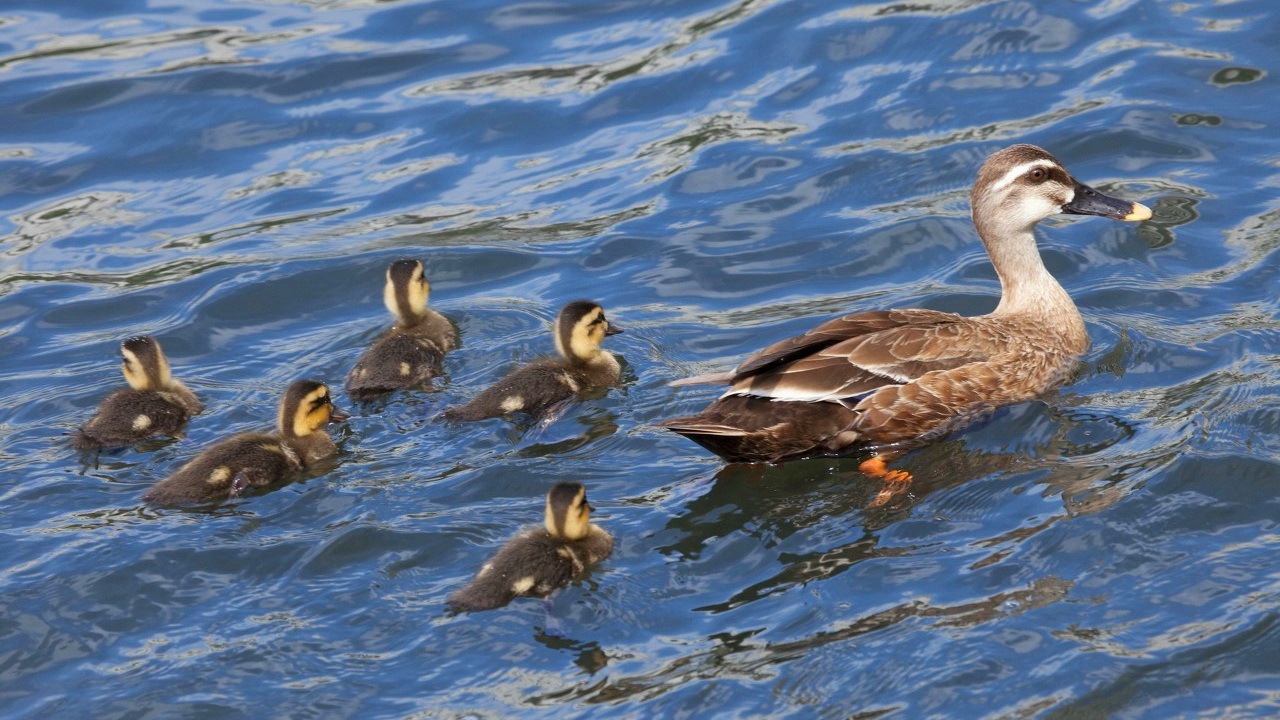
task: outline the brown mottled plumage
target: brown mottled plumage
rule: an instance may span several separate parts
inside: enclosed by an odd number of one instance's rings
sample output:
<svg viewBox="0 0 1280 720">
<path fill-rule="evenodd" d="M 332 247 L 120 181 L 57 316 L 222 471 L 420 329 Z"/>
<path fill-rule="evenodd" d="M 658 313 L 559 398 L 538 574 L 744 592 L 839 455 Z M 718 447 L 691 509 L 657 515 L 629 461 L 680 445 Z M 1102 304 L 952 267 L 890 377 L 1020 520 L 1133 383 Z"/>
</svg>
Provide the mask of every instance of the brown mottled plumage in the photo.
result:
<svg viewBox="0 0 1280 720">
<path fill-rule="evenodd" d="M 567 584 L 585 569 L 611 555 L 614 540 L 608 532 L 589 522 L 591 507 L 587 501 L 585 488 L 579 483 L 559 483 L 549 491 L 546 501 L 544 525 L 527 527 L 505 544 L 490 562 L 486 563 L 468 585 L 450 596 L 448 602 L 455 610 L 468 611 L 492 609 L 506 604 L 519 595 L 546 595 Z"/>
<path fill-rule="evenodd" d="M 191 391 L 171 375 L 169 363 L 159 343 L 150 336 L 136 336 L 124 340 L 121 345 L 123 374 L 130 387 L 116 390 L 103 400 L 95 416 L 74 433 L 71 444 L 77 449 L 90 450 L 131 445 L 156 435 L 177 436 L 181 434 L 189 418 L 203 410 L 203 406 Z"/>
<path fill-rule="evenodd" d="M 248 488 L 269 485 L 335 454 L 338 449 L 323 427 L 328 423 L 346 419 L 332 404 L 328 387 L 318 381 L 300 380 L 290 385 L 280 402 L 277 434 L 251 432 L 238 434 L 214 444 L 183 466 L 170 477 L 153 485 L 142 497 L 145 502 L 160 505 L 206 502 L 236 497 Z"/>
<path fill-rule="evenodd" d="M 613 386 L 620 380 L 621 370 L 617 358 L 599 346 L 605 337 L 623 332 L 621 328 L 609 322 L 600 306 L 592 301 L 580 300 L 566 305 L 558 315 L 555 331 L 556 346 L 560 357 L 541 359 L 514 371 L 461 407 L 448 408 L 443 415 L 447 421 L 472 421 L 520 412 L 536 416 L 588 389 Z"/>
<path fill-rule="evenodd" d="M 973 220 L 999 275 L 1003 292 L 998 307 L 990 314 L 973 317 L 922 309 L 861 312 L 833 319 L 798 337 L 783 340 L 755 353 L 731 372 L 672 383 L 720 382 L 731 388 L 698 415 L 667 420 L 662 425 L 689 438 L 727 460 L 776 462 L 798 457 L 842 453 L 863 448 L 880 450 L 880 455 L 864 464 L 866 472 L 895 480 L 910 479 L 883 466 L 905 447 L 932 439 L 993 408 L 1033 398 L 1065 381 L 1089 343 L 1083 322 L 1073 301 L 1045 268 L 1036 247 L 1033 226 L 1055 212 L 1096 215 L 1125 220 L 1149 219 L 1150 211 L 1142 205 L 1103 196 L 1070 176 L 1052 154 L 1032 145 L 1015 145 L 993 154 L 983 166 L 971 193 Z"/>
<path fill-rule="evenodd" d="M 444 354 L 456 348 L 458 343 L 456 329 L 443 315 L 427 307 L 430 288 L 421 261 L 404 258 L 391 264 L 387 271 L 383 302 L 397 320 L 396 324 L 373 344 L 359 359 L 349 374 L 346 383 L 347 393 L 355 398 L 364 399 L 398 389 L 429 385 L 432 379 L 441 373 Z"/>
</svg>

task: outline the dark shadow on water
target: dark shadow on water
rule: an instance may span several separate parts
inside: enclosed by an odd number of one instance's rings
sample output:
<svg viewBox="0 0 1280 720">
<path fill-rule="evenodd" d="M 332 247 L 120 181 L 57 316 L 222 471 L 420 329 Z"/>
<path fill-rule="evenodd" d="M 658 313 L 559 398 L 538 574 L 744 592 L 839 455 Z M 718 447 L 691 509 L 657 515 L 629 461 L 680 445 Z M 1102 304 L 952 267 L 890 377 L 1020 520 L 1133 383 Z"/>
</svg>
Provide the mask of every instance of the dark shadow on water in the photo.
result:
<svg viewBox="0 0 1280 720">
<path fill-rule="evenodd" d="M 594 641 L 580 641 L 564 636 L 559 628 L 539 629 L 534 633 L 534 639 L 549 649 L 568 653 L 574 658 L 573 663 L 588 674 L 594 674 L 608 666 L 609 658 L 599 644 Z"/>
<path fill-rule="evenodd" d="M 880 532 L 895 523 L 915 516 L 914 510 L 936 493 L 963 487 L 979 479 L 1001 474 L 1017 474 L 1028 478 L 1043 470 L 1045 477 L 1035 477 L 1063 497 L 1064 512 L 1035 527 L 1021 529 L 1031 536 L 1066 516 L 1099 511 L 1121 500 L 1129 490 L 1122 482 L 1133 470 L 1111 469 L 1104 463 L 1078 466 L 1065 460 L 1095 455 L 1135 435 L 1133 424 L 1099 411 L 1036 402 L 999 410 L 992 419 L 911 453 L 893 466 L 911 472 L 914 478 L 908 490 L 881 507 L 870 505 L 882 486 L 879 480 L 866 476 L 857 468 L 865 457 L 810 459 L 781 464 L 729 464 L 716 472 L 705 491 L 686 504 L 683 512 L 666 523 L 676 539 L 657 551 L 686 560 L 701 558 L 708 545 L 719 539 L 739 534 L 757 538 L 767 549 L 799 531 L 836 518 L 847 518 L 849 526 L 861 528 L 861 533 L 838 545 L 801 553 L 779 552 L 777 573 L 734 591 L 724 600 L 695 609 L 718 614 L 813 581 L 831 579 L 871 558 L 909 556 L 929 549 L 933 543 L 880 546 Z M 998 509 L 999 497 L 991 497 L 992 487 L 974 487 L 973 493 L 959 492 L 934 508 L 939 519 L 977 519 Z M 1099 483 L 1099 479 L 1115 476 L 1120 485 Z M 991 538 L 992 545 L 1005 543 L 1009 538 Z"/>
</svg>

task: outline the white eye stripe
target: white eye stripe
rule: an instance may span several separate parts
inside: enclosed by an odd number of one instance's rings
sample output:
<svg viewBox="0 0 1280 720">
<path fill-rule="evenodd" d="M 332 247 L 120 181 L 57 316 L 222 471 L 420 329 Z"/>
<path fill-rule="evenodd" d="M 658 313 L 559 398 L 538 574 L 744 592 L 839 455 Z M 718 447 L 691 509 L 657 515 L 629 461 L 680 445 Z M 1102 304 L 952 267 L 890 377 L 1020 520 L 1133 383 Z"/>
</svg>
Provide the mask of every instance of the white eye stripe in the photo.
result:
<svg viewBox="0 0 1280 720">
<path fill-rule="evenodd" d="M 1048 173 L 1052 168 L 1058 167 L 1053 163 L 1046 160 L 1034 160 L 1015 166 L 1009 170 L 997 181 L 991 184 L 990 189 L 991 192 L 997 192 L 1003 190 L 1025 174 L 1036 168 L 1042 168 Z"/>
</svg>

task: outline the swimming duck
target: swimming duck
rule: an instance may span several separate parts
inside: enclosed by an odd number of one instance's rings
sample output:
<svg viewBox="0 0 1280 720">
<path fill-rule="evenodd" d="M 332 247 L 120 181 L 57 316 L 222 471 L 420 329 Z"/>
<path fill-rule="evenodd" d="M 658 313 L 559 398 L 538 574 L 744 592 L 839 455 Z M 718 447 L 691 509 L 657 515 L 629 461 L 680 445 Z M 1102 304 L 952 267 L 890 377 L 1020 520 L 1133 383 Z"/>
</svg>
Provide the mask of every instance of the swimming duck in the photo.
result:
<svg viewBox="0 0 1280 720">
<path fill-rule="evenodd" d="M 591 507 L 587 500 L 584 486 L 577 483 L 560 483 L 552 487 L 546 498 L 544 527 L 530 526 L 509 540 L 489 563 L 485 564 L 469 584 L 449 597 L 448 602 L 454 609 L 468 611 L 492 609 L 506 604 L 519 595 L 546 595 L 563 586 L 585 569 L 611 555 L 614 540 L 608 532 L 589 522 Z"/>
<path fill-rule="evenodd" d="M 347 419 L 332 405 L 329 388 L 325 384 L 311 380 L 299 380 L 290 385 L 279 403 L 278 434 L 249 432 L 238 434 L 216 443 L 187 463 L 171 476 L 153 485 L 142 497 L 145 502 L 160 505 L 203 502 L 237 497 L 248 488 L 269 485 L 335 454 L 336 446 L 323 427 L 327 424 Z"/>
<path fill-rule="evenodd" d="M 74 433 L 71 444 L 78 449 L 89 450 L 130 445 L 156 435 L 179 436 L 189 418 L 203 411 L 203 405 L 190 390 L 172 376 L 168 361 L 158 341 L 149 336 L 133 336 L 121 342 L 122 372 L 129 387 L 116 390 L 104 399 L 94 417 Z"/>
<path fill-rule="evenodd" d="M 674 384 L 726 383 L 731 388 L 698 415 L 667 420 L 661 425 L 689 438 L 728 461 L 778 462 L 794 458 L 869 450 L 875 453 L 859 469 L 887 482 L 873 504 L 882 504 L 910 483 L 910 474 L 886 467 L 912 446 L 931 440 L 996 407 L 1029 400 L 1066 381 L 1089 342 L 1082 318 L 1071 298 L 1045 268 L 1032 231 L 1038 221 L 1057 213 L 1095 215 L 1136 222 L 1152 217 L 1148 207 L 1104 195 L 1075 179 L 1054 156 L 1037 146 L 1018 144 L 996 152 L 985 162 L 971 191 L 972 219 L 999 276 L 1002 292 L 999 304 L 991 314 L 969 317 L 922 308 L 852 313 L 829 321 L 802 335 L 778 342 L 755 353 L 730 372 L 678 381 Z"/>
<path fill-rule="evenodd" d="M 386 273 L 384 304 L 396 319 L 396 324 L 373 344 L 359 359 L 347 377 L 346 386 L 348 394 L 356 398 L 368 398 L 397 389 L 425 385 L 442 372 L 443 354 L 457 347 L 457 333 L 452 324 L 441 314 L 427 307 L 430 288 L 422 262 L 412 259 L 401 259 L 392 263 Z"/>
<path fill-rule="evenodd" d="M 567 304 L 559 313 L 555 328 L 555 342 L 560 357 L 544 358 L 514 371 L 461 407 L 450 408 L 443 413 L 446 420 L 471 421 L 521 412 L 536 416 L 586 389 L 612 386 L 620 380 L 621 370 L 617 357 L 599 347 L 605 337 L 623 332 L 622 328 L 608 322 L 601 306 L 591 301 L 579 300 Z"/>
</svg>

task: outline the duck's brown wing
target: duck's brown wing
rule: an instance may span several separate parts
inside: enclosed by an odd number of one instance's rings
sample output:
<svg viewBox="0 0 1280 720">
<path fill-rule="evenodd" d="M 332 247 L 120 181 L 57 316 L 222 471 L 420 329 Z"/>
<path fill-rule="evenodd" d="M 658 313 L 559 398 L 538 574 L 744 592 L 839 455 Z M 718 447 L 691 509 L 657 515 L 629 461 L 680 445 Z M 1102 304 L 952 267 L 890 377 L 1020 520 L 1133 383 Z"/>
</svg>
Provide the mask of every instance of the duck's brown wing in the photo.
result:
<svg viewBox="0 0 1280 720">
<path fill-rule="evenodd" d="M 835 319 L 799 337 L 786 340 L 766 348 L 739 366 L 728 394 L 749 395 L 777 400 L 839 402 L 851 407 L 859 399 L 886 386 L 909 383 L 931 372 L 951 370 L 967 364 L 985 361 L 1007 348 L 1007 337 L 998 330 L 957 315 L 928 310 L 897 310 L 853 314 Z"/>
<path fill-rule="evenodd" d="M 830 320 L 801 335 L 782 340 L 758 351 L 739 364 L 732 375 L 734 382 L 810 355 L 845 341 L 877 332 L 909 324 L 918 324 L 932 318 L 938 321 L 959 317 L 951 314 L 926 310 L 886 311 L 873 311 L 849 314 Z"/>
</svg>

